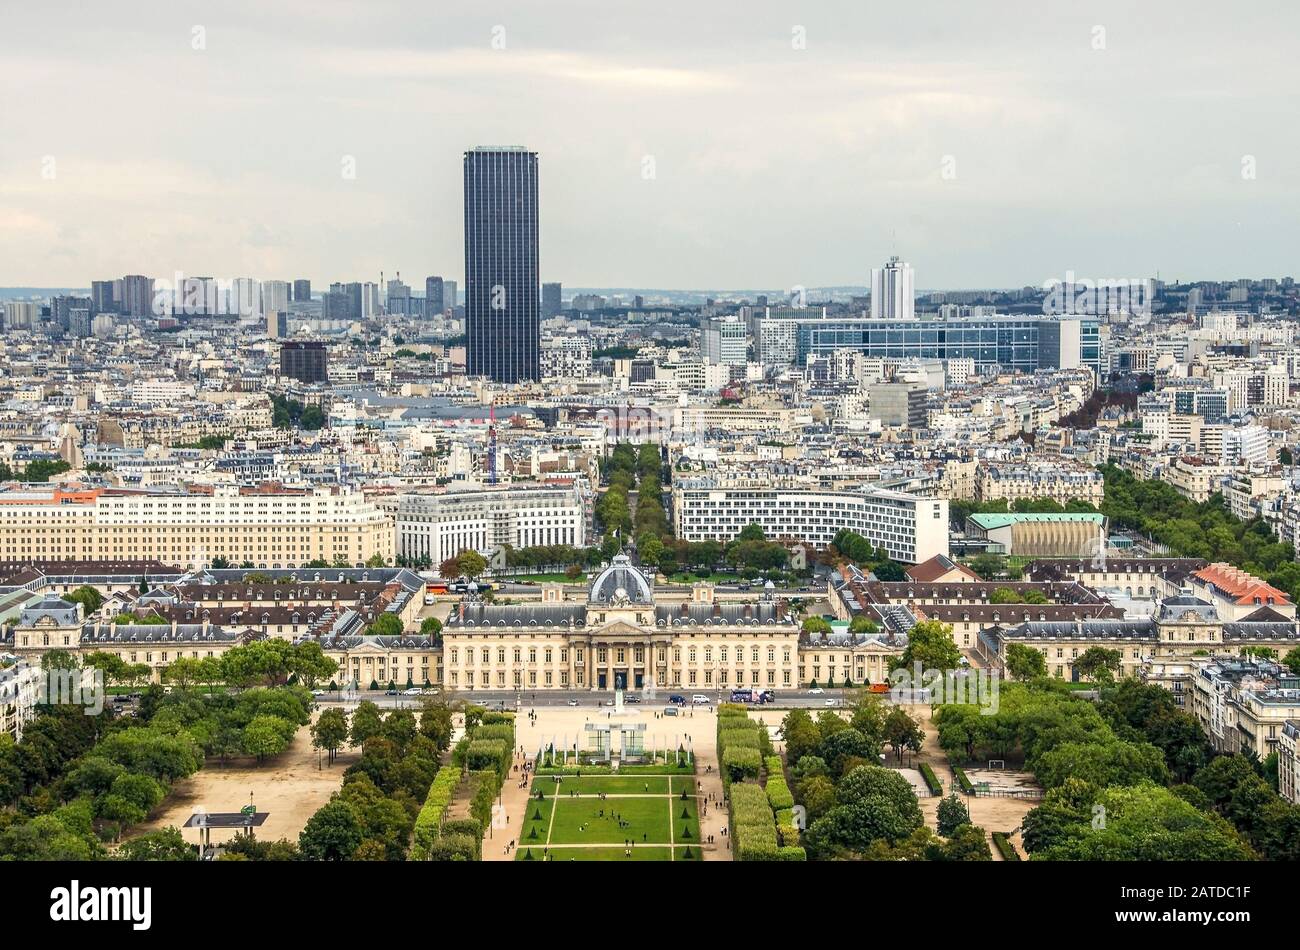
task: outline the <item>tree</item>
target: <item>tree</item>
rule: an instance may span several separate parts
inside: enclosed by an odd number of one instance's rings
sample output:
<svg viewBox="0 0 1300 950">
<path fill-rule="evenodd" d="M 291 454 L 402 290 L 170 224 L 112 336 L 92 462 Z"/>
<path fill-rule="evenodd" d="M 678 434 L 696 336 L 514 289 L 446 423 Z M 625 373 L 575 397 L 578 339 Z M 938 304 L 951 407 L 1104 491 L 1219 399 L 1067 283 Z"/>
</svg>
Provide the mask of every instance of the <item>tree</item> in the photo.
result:
<svg viewBox="0 0 1300 950">
<path fill-rule="evenodd" d="M 178 657 L 162 669 L 161 676 L 163 681 L 183 689 L 187 689 L 192 685 L 199 682 L 205 668 L 200 659 L 178 656 Z"/>
<path fill-rule="evenodd" d="M 885 737 L 894 753 L 897 761 L 901 762 L 904 751 L 920 751 L 924 736 L 923 731 L 902 706 L 892 706 L 885 719 L 884 726 Z"/>
<path fill-rule="evenodd" d="M 822 738 L 821 732 L 806 709 L 793 709 L 782 720 L 782 732 L 786 748 L 787 760 L 798 763 L 804 756 L 815 755 Z"/>
<path fill-rule="evenodd" d="M 41 667 L 43 671 L 62 670 L 75 670 L 79 668 L 79 658 L 68 650 L 54 649 L 45 652 L 41 658 Z"/>
<path fill-rule="evenodd" d="M 244 727 L 241 744 L 246 753 L 255 756 L 259 762 L 282 753 L 288 746 L 292 739 L 296 729 L 294 724 L 278 717 L 269 715 L 257 715 Z"/>
<path fill-rule="evenodd" d="M 1005 656 L 1005 667 L 1012 677 L 1018 680 L 1024 680 L 1047 675 L 1047 666 L 1046 659 L 1041 651 L 1024 644 L 1012 642 L 1008 644 Z"/>
<path fill-rule="evenodd" d="M 836 805 L 810 827 L 805 837 L 805 843 L 812 853 L 820 857 L 832 856 L 840 851 L 861 852 L 880 839 L 892 844 L 902 841 L 923 826 L 924 820 L 915 794 L 907 780 L 895 771 L 872 765 L 864 765 L 855 768 L 842 779 L 836 790 Z"/>
<path fill-rule="evenodd" d="M 443 625 L 441 620 L 436 617 L 427 617 L 421 622 L 420 631 L 421 635 L 436 639 L 440 638 Z"/>
<path fill-rule="evenodd" d="M 361 825 L 353 807 L 337 795 L 310 818 L 299 837 L 299 848 L 306 859 L 319 861 L 342 861 L 351 859 L 363 839 Z"/>
<path fill-rule="evenodd" d="M 346 713 L 341 708 L 330 708 L 323 711 L 310 728 L 314 747 L 328 752 L 328 760 L 332 765 L 339 749 L 347 740 L 349 731 Z"/>
<path fill-rule="evenodd" d="M 1282 661 L 1283 665 L 1287 667 L 1294 675 L 1300 676 L 1300 646 L 1290 650 L 1285 656 Z"/>
<path fill-rule="evenodd" d="M 893 668 L 912 670 L 918 662 L 923 671 L 929 670 L 952 671 L 959 667 L 962 655 L 952 636 L 952 626 L 935 620 L 917 623 L 908 633 L 908 644 Z"/>
<path fill-rule="evenodd" d="M 931 860 L 954 861 L 992 861 L 992 856 L 984 829 L 969 823 L 965 823 L 952 830 L 948 841 L 940 848 L 931 850 L 928 855 Z"/>
<path fill-rule="evenodd" d="M 969 810 L 961 798 L 954 792 L 941 800 L 937 812 L 937 827 L 939 834 L 945 837 L 951 837 L 958 827 L 970 823 L 970 815 Z"/>
<path fill-rule="evenodd" d="M 305 640 L 295 646 L 287 664 L 289 672 L 296 677 L 298 682 L 310 689 L 314 689 L 317 683 L 335 674 L 338 669 L 338 662 L 325 655 L 318 641 L 314 640 Z"/>
<path fill-rule="evenodd" d="M 122 844 L 116 853 L 119 858 L 130 861 L 196 861 L 198 856 L 196 848 L 185 841 L 179 830 L 172 825 L 164 829 L 143 834 Z"/>
<path fill-rule="evenodd" d="M 360 702 L 352 715 L 351 732 L 351 746 L 360 747 L 371 737 L 377 735 L 381 732 L 383 723 L 382 715 L 377 705 L 371 701 Z"/>
<path fill-rule="evenodd" d="M 1088 680 L 1096 680 L 1100 677 L 1108 680 L 1121 669 L 1122 653 L 1118 650 L 1097 646 L 1088 648 L 1081 656 L 1073 660 L 1072 666 L 1075 672 L 1081 677 Z"/>
<path fill-rule="evenodd" d="M 1005 575 L 1006 569 L 1004 557 L 994 554 L 985 553 L 975 556 L 969 563 L 970 568 L 984 581 L 993 581 Z"/>
<path fill-rule="evenodd" d="M 401 636 L 404 631 L 404 626 L 399 616 L 393 613 L 385 612 L 376 617 L 366 628 L 367 635 L 378 636 Z"/>
<path fill-rule="evenodd" d="M 64 600 L 75 603 L 80 603 L 83 608 L 83 616 L 89 617 L 98 612 L 104 601 L 103 597 L 95 588 L 84 585 L 64 596 Z"/>
<path fill-rule="evenodd" d="M 457 556 L 460 574 L 472 580 L 477 578 L 483 574 L 487 567 L 487 560 L 475 551 L 467 549 L 460 552 Z"/>
</svg>

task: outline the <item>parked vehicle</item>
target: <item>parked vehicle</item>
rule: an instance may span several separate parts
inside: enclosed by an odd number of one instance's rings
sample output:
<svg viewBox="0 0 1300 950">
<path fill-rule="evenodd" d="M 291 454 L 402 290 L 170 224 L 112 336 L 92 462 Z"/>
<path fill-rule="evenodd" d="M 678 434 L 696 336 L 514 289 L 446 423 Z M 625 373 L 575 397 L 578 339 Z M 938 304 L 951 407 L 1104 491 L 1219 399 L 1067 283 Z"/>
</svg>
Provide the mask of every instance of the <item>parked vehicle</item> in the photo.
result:
<svg viewBox="0 0 1300 950">
<path fill-rule="evenodd" d="M 692 697 L 692 704 L 697 705 L 707 705 L 711 703 L 711 699 L 707 695 L 699 694 L 694 694 Z"/>
<path fill-rule="evenodd" d="M 686 705 L 686 701 L 684 696 L 678 694 L 674 694 L 669 696 L 669 703 L 680 706 Z"/>
<path fill-rule="evenodd" d="M 677 706 L 670 705 L 665 707 L 663 710 L 663 716 L 672 716 L 674 717 L 679 715 L 679 711 Z"/>
</svg>

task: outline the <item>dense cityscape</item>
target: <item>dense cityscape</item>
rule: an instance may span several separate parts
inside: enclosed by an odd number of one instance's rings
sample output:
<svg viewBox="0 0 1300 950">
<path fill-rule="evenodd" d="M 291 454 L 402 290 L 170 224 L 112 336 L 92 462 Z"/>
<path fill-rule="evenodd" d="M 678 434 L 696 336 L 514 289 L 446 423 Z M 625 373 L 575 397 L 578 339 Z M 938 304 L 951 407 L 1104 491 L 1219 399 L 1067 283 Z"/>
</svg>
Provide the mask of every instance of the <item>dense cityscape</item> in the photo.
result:
<svg viewBox="0 0 1300 950">
<path fill-rule="evenodd" d="M 1207 869 L 1300 860 L 1300 294 L 1292 275 L 1024 273 L 1019 285 L 953 288 L 943 233 L 907 234 L 834 284 L 718 286 L 599 286 L 556 269 L 549 224 L 582 176 L 565 148 L 457 141 L 454 219 L 464 249 L 411 247 L 380 268 L 293 264 L 163 272 L 167 255 L 118 249 L 132 273 L 88 272 L 65 286 L 5 267 L 0 310 L 0 862 L 93 862 L 49 893 L 51 921 L 127 921 L 150 930 L 149 893 L 165 879 L 96 876 L 91 869 L 239 861 L 255 865 L 585 863 L 889 864 L 868 888 L 912 866 L 1032 862 L 1050 875 L 1071 862 L 1116 862 L 1127 875 L 1088 883 L 1108 922 L 1250 922 L 1252 878 Z M 1020 886 L 1005 868 L 978 881 L 990 902 Z M 1205 877 L 1158 878 L 1151 866 L 1204 861 Z"/>
</svg>

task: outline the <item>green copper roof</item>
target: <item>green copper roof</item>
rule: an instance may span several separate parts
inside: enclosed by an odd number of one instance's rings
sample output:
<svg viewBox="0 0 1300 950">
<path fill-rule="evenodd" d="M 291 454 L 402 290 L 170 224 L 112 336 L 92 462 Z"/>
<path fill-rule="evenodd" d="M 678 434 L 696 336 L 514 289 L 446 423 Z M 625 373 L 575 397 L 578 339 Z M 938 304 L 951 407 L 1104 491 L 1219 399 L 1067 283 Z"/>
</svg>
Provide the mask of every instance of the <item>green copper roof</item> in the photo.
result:
<svg viewBox="0 0 1300 950">
<path fill-rule="evenodd" d="M 1105 516 L 1099 513 L 1080 512 L 1076 513 L 1068 512 L 1064 513 L 979 513 L 970 515 L 969 520 L 984 531 L 999 528 L 1019 523 L 1044 522 L 1053 523 L 1088 522 L 1101 525 L 1105 522 Z"/>
</svg>

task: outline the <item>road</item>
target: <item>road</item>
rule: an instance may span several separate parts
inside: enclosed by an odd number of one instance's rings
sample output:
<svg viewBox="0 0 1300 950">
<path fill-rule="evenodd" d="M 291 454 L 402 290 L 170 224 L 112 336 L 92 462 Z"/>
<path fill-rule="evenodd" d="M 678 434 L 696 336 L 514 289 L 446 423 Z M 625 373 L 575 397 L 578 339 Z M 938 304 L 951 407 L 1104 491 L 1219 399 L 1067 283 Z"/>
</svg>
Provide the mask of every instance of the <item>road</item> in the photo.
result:
<svg viewBox="0 0 1300 950">
<path fill-rule="evenodd" d="M 455 699 L 491 707 L 503 705 L 508 709 L 567 706 L 573 701 L 578 707 L 593 708 L 612 707 L 615 702 L 611 691 L 571 690 L 520 691 L 509 690 L 477 691 L 443 690 L 433 696 L 440 699 Z M 803 689 L 778 690 L 776 700 L 762 708 L 826 708 L 832 705 L 844 705 L 852 701 L 845 696 L 857 692 L 834 689 L 816 693 Z M 388 695 L 381 691 L 360 691 L 345 697 L 336 692 L 327 692 L 317 697 L 317 703 L 353 703 L 368 699 L 385 708 L 418 708 L 425 696 Z M 625 694 L 625 704 L 659 708 L 668 705 L 670 695 L 680 695 L 686 698 L 688 706 L 696 691 L 688 689 L 675 690 L 659 689 L 654 696 Z M 700 691 L 699 695 L 709 695 L 711 705 L 729 701 L 729 692 Z"/>
</svg>

